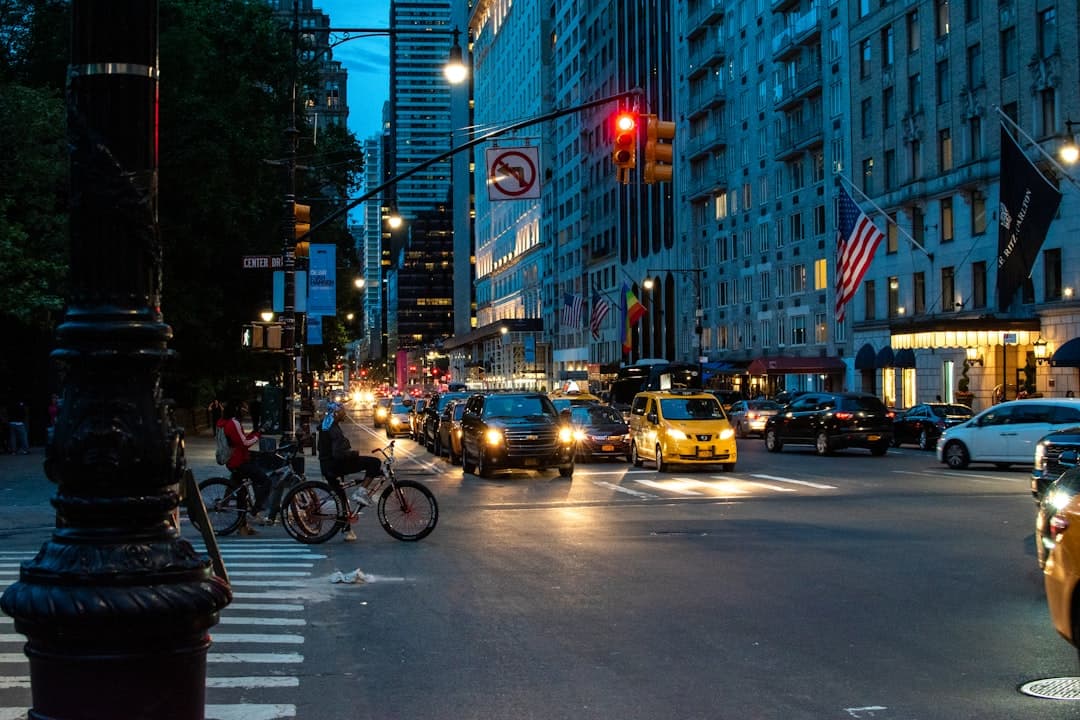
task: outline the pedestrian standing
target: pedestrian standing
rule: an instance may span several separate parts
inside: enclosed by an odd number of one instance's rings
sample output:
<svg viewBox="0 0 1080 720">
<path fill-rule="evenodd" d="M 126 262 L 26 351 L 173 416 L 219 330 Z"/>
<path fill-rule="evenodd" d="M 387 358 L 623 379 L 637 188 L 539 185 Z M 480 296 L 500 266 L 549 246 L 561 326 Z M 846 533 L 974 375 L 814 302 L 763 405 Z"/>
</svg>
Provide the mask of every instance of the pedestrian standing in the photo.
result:
<svg viewBox="0 0 1080 720">
<path fill-rule="evenodd" d="M 26 403 L 22 401 L 14 401 L 10 406 L 8 412 L 9 434 L 9 453 L 29 454 L 27 418 L 28 416 Z"/>
<path fill-rule="evenodd" d="M 217 427 L 219 421 L 222 419 L 224 407 L 220 400 L 215 397 L 211 402 L 207 409 L 209 425 L 212 431 Z"/>
<path fill-rule="evenodd" d="M 253 431 L 258 432 L 262 432 L 262 402 L 257 396 L 249 403 L 248 408 L 251 418 Z"/>
</svg>

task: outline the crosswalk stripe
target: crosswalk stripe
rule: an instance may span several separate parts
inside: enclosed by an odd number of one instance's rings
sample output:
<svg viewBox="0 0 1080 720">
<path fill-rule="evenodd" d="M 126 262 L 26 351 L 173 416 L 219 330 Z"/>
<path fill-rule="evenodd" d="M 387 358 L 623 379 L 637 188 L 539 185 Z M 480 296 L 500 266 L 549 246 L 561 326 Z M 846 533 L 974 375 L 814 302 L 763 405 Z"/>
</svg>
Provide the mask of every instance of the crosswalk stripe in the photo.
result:
<svg viewBox="0 0 1080 720">
<path fill-rule="evenodd" d="M 231 633 L 215 633 L 211 631 L 211 640 L 215 643 L 247 643 L 270 644 L 274 643 L 291 644 L 304 644 L 304 636 L 300 635 L 286 634 L 253 634 Z"/>
<path fill-rule="evenodd" d="M 274 562 L 268 564 L 276 567 L 313 568 L 314 563 L 288 562 Z M 268 563 L 248 562 L 230 563 L 226 557 L 226 567 L 267 567 Z"/>
<path fill-rule="evenodd" d="M 29 708 L 0 708 L 0 720 L 23 720 L 28 716 Z M 226 720 L 224 717 L 219 720 Z"/>
<path fill-rule="evenodd" d="M 244 610 L 247 611 L 272 611 L 295 612 L 304 612 L 305 606 L 297 604 L 250 603 L 231 603 L 228 607 L 230 611 Z"/>
<path fill-rule="evenodd" d="M 300 588 L 310 586 L 310 580 L 286 580 L 276 579 L 271 582 L 259 582 L 249 579 L 239 581 L 233 580 L 231 582 L 232 587 L 287 587 Z M 232 579 L 232 574 L 229 578 Z"/>
<path fill-rule="evenodd" d="M 267 600 L 274 599 L 291 600 L 296 598 L 296 592 L 276 592 L 272 591 L 254 592 L 246 592 L 238 591 L 233 593 L 234 599 L 250 599 Z"/>
<path fill-rule="evenodd" d="M 816 483 L 777 476 L 764 474 L 751 474 L 752 477 L 779 482 L 811 487 L 819 489 L 836 489 L 836 487 L 831 485 Z"/>
<path fill-rule="evenodd" d="M 611 483 L 602 481 L 594 481 L 595 485 L 611 490 L 627 494 L 644 499 L 654 499 L 659 496 L 653 494 L 635 490 Z"/>
<path fill-rule="evenodd" d="M 21 653 L 0 653 L 0 664 L 26 662 L 27 658 L 25 654 Z"/>
<path fill-rule="evenodd" d="M 306 619 L 302 618 L 276 618 L 260 617 L 234 616 L 224 613 L 221 617 L 219 625 L 257 625 L 280 626 L 302 626 L 306 625 Z"/>
<path fill-rule="evenodd" d="M 795 488 L 782 487 L 780 486 L 748 480 L 743 480 L 745 483 L 778 492 L 798 492 Z"/>
<path fill-rule="evenodd" d="M 296 717 L 296 709 L 294 705 L 261 705 L 241 703 L 234 705 L 216 705 L 206 704 L 205 709 L 205 720 L 276 720 L 280 718 L 287 718 Z M 9 720 L 1 716 L 0 716 L 0 720 Z"/>
<path fill-rule="evenodd" d="M 207 677 L 206 682 L 206 688 L 238 688 L 243 689 L 289 687 L 299 687 L 299 678 L 292 676 L 238 676 L 236 677 Z"/>
<path fill-rule="evenodd" d="M 634 482 L 659 490 L 670 492 L 678 492 L 689 495 L 701 495 L 702 493 L 685 487 L 679 488 L 680 481 L 687 479 L 683 478 L 673 478 L 670 480 L 664 481 L 660 481 L 641 479 L 634 479 Z"/>
<path fill-rule="evenodd" d="M 0 689 L 29 689 L 31 686 L 30 678 L 27 674 L 26 676 L 14 676 L 0 677 Z"/>
<path fill-rule="evenodd" d="M 303 656 L 297 653 L 207 653 L 207 663 L 227 663 L 296 664 L 303 663 Z"/>
</svg>

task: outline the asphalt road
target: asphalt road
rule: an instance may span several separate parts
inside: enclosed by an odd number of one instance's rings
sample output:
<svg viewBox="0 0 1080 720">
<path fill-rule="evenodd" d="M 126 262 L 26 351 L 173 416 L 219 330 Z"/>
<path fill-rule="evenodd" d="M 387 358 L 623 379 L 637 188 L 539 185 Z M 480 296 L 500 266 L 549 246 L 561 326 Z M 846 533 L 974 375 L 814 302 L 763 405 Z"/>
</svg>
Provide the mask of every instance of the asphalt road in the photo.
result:
<svg viewBox="0 0 1080 720">
<path fill-rule="evenodd" d="M 872 718 L 876 720 L 1051 719 L 1080 717 L 1080 703 L 1029 697 L 1017 689 L 1031 680 L 1078 675 L 1077 653 L 1051 627 L 1032 545 L 1033 511 L 1024 468 L 1002 471 L 987 466 L 954 473 L 911 446 L 876 459 L 857 449 L 826 458 L 789 446 L 775 456 L 753 439 L 740 441 L 740 459 L 734 474 L 701 469 L 662 474 L 616 462 L 579 465 L 572 480 L 551 473 L 520 473 L 481 480 L 433 457 L 407 439 L 398 441 L 401 474 L 427 481 L 440 501 L 440 522 L 432 536 L 418 543 L 399 543 L 381 531 L 373 515 L 361 518 L 358 542 L 300 546 L 274 527 L 253 538 L 225 538 L 222 543 L 238 597 L 222 614 L 209 660 L 208 718 L 432 718 L 776 719 Z M 50 531 L 49 483 L 34 476 L 35 458 L 0 457 L 0 530 L 6 537 L 0 560 L 9 583 L 15 558 L 33 554 Z M 10 639 L 0 687 L 0 719 L 23 717 L 30 698 L 17 645 Z M 189 441 L 189 459 L 198 478 L 217 472 L 208 437 Z M 386 440 L 363 424 L 350 427 L 355 447 L 363 450 Z M 331 583 L 332 571 L 362 570 L 366 583 Z"/>
</svg>

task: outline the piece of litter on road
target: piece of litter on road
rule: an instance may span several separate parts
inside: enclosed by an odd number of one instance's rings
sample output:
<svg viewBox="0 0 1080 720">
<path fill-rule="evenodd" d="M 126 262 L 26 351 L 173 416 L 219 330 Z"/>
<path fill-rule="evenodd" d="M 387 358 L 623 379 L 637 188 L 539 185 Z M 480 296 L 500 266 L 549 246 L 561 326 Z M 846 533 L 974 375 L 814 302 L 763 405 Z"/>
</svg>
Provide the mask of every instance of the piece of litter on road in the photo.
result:
<svg viewBox="0 0 1080 720">
<path fill-rule="evenodd" d="M 367 578 L 359 568 L 355 570 L 347 573 L 343 573 L 339 571 L 335 571 L 330 577 L 330 582 L 335 583 L 346 583 L 357 584 L 366 582 Z"/>
</svg>

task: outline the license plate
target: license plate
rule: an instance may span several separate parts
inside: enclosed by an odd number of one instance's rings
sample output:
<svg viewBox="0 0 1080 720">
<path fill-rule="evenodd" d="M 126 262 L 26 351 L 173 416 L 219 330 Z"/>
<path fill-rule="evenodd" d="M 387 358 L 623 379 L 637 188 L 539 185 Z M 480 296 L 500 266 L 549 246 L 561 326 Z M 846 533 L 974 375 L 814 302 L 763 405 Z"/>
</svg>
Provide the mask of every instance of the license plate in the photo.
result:
<svg viewBox="0 0 1080 720">
<path fill-rule="evenodd" d="M 602 445 L 601 448 L 602 452 L 613 452 L 615 449 L 614 445 Z"/>
<path fill-rule="evenodd" d="M 872 442 L 880 440 L 880 436 L 878 435 L 869 435 L 867 439 Z"/>
<path fill-rule="evenodd" d="M 527 458 L 524 463 L 528 466 L 535 466 L 539 464 L 537 459 L 533 458 Z"/>
<path fill-rule="evenodd" d="M 698 448 L 698 455 L 702 457 L 710 457 L 713 455 L 713 451 L 709 448 L 703 449 Z"/>
</svg>

